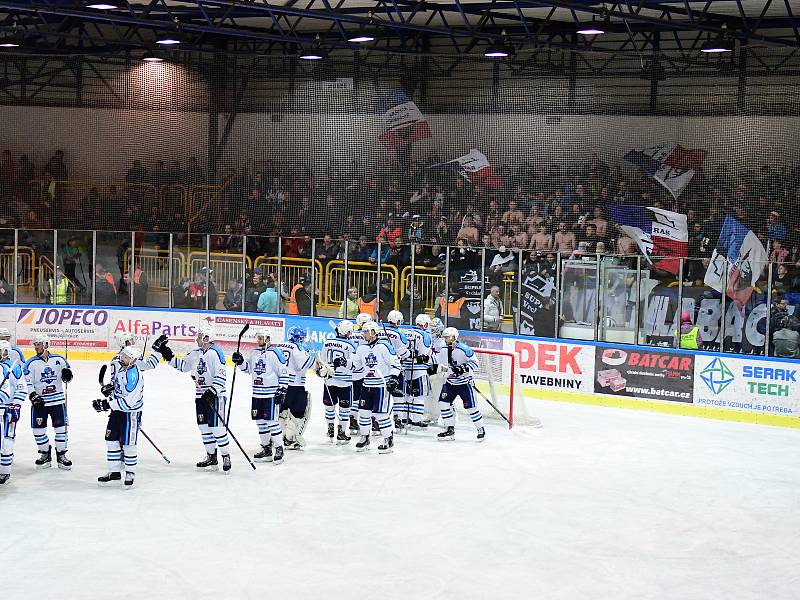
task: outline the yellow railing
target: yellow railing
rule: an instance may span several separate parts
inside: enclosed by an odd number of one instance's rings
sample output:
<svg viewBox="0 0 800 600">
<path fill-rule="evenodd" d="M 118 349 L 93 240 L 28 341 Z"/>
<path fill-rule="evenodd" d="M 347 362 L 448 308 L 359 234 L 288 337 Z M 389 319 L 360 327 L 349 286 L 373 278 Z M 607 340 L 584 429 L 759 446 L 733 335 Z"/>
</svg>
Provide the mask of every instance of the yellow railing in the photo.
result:
<svg viewBox="0 0 800 600">
<path fill-rule="evenodd" d="M 243 276 L 243 267 L 242 254 L 236 254 L 217 252 L 211 252 L 209 256 L 209 265 L 213 273 L 213 278 L 216 283 L 218 291 L 224 296 L 225 291 L 228 283 L 232 278 L 242 282 Z M 200 269 L 206 265 L 206 252 L 191 251 L 189 255 L 189 261 L 188 270 L 186 274 L 191 277 L 195 276 Z M 250 258 L 246 256 L 246 270 L 252 269 L 252 262 Z"/>
<path fill-rule="evenodd" d="M 291 258 L 283 257 L 280 262 L 281 264 L 281 284 L 286 290 L 290 290 L 299 281 L 300 277 L 311 277 L 311 259 Z M 265 270 L 264 276 L 265 278 L 271 273 L 277 278 L 278 257 L 270 257 L 260 256 L 254 261 L 253 268 L 261 267 Z M 314 260 L 315 280 L 318 290 L 320 290 L 320 298 L 323 297 L 325 283 L 322 277 L 323 272 L 322 263 L 318 260 Z"/>
<path fill-rule="evenodd" d="M 19 246 L 17 253 L 17 264 L 15 268 L 14 263 L 14 256 L 13 247 L 5 247 L 0 254 L 0 273 L 4 274 L 6 280 L 9 285 L 13 285 L 15 275 L 18 287 L 33 288 L 34 282 L 34 275 L 35 253 L 33 248 L 25 246 Z"/>
<path fill-rule="evenodd" d="M 163 291 L 168 290 L 172 284 L 169 279 L 169 251 L 143 248 L 136 251 L 135 256 L 135 266 L 141 269 L 145 273 L 149 287 Z M 180 250 L 173 250 L 173 279 L 182 275 L 185 267 L 185 256 Z M 130 265 L 130 248 L 124 252 L 124 260 L 126 265 Z"/>
<path fill-rule="evenodd" d="M 414 286 L 415 290 L 421 297 L 421 301 L 426 311 L 432 314 L 435 310 L 435 306 L 437 295 L 443 288 L 445 281 L 445 275 L 438 269 L 430 267 L 415 267 L 414 272 Z M 411 284 L 411 266 L 407 266 L 402 269 L 400 296 L 404 298 Z"/>
<path fill-rule="evenodd" d="M 377 284 L 376 279 L 378 271 L 377 265 L 367 262 L 350 261 L 347 266 L 347 281 L 345 287 L 345 262 L 340 260 L 334 260 L 327 263 L 324 290 L 324 307 L 339 307 L 344 300 L 346 288 L 353 287 L 357 288 L 360 296 L 366 293 L 377 294 Z M 400 300 L 398 282 L 400 278 L 396 267 L 392 265 L 381 265 L 380 274 L 382 279 L 391 281 L 396 306 Z"/>
</svg>

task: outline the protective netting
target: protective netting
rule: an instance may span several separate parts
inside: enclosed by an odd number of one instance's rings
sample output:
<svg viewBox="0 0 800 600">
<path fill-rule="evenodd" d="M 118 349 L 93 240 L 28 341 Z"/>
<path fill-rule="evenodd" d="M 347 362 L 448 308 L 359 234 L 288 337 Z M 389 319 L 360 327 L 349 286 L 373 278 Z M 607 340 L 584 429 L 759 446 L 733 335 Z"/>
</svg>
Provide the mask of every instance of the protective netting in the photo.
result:
<svg viewBox="0 0 800 600">
<path fill-rule="evenodd" d="M 676 343 L 679 313 L 685 308 L 702 328 L 702 344 L 715 349 L 726 336 L 735 351 L 759 351 L 770 319 L 775 327 L 800 299 L 800 79 L 785 68 L 796 60 L 788 50 L 760 48 L 721 58 L 687 58 L 686 53 L 661 53 L 659 67 L 636 68 L 640 58 L 538 53 L 512 63 L 449 57 L 352 58 L 311 65 L 287 58 L 179 55 L 165 63 L 70 57 L 70 68 L 34 86 L 14 60 L 4 57 L 2 159 L 0 163 L 1 223 L 7 248 L 18 242 L 17 268 L 4 267 L 5 282 L 17 279 L 17 301 L 151 305 L 351 316 L 359 307 L 437 313 L 461 328 L 656 344 Z M 751 255 L 745 293 L 720 291 L 744 282 L 730 246 L 719 246 L 727 216 L 755 236 L 765 251 Z M 635 230 L 672 225 L 647 207 L 686 215 L 685 235 L 638 244 Z M 274 291 L 266 299 L 248 292 L 253 272 L 258 270 Z M 731 262 L 715 283 L 707 278 L 713 250 Z M 61 294 L 52 266 L 62 267 L 71 286 Z M 45 71 L 45 58 L 27 57 L 25 72 Z M 81 86 L 73 85 L 76 60 L 82 66 Z M 691 259 L 658 261 L 658 254 Z M 745 70 L 742 54 L 751 53 Z"/>
</svg>

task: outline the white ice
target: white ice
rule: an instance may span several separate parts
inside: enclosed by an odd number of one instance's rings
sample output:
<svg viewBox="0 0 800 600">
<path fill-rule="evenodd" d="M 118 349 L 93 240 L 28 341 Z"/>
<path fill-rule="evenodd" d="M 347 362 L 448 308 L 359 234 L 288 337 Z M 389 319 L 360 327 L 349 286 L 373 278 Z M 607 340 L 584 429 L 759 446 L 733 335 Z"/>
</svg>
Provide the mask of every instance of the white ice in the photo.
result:
<svg viewBox="0 0 800 600">
<path fill-rule="evenodd" d="M 318 378 L 309 377 L 315 404 L 305 451 L 289 453 L 283 466 L 264 464 L 253 472 L 235 448 L 233 474 L 197 472 L 193 466 L 204 454 L 195 422 L 191 380 L 164 365 L 146 374 L 145 428 L 173 461 L 168 467 L 141 437 L 137 488 L 131 491 L 96 487 L 96 477 L 105 472 L 104 417 L 91 410 L 100 362 L 76 363 L 76 378 L 69 390 L 71 471 L 34 470 L 35 448 L 25 410 L 17 435 L 17 451 L 11 487 L 1 490 L 2 599 L 272 599 L 398 598 L 509 599 L 720 599 L 787 600 L 800 598 L 797 564 L 800 549 L 800 459 L 798 431 L 665 415 L 546 402 L 532 404 L 545 428 L 509 431 L 492 423 L 485 444 L 476 443 L 472 424 L 460 422 L 455 443 L 437 443 L 434 431 L 399 436 L 393 455 L 357 454 L 352 446 L 337 447 L 326 444 Z M 258 449 L 255 425 L 249 420 L 248 378 L 238 376 L 231 428 L 250 453 Z"/>
</svg>

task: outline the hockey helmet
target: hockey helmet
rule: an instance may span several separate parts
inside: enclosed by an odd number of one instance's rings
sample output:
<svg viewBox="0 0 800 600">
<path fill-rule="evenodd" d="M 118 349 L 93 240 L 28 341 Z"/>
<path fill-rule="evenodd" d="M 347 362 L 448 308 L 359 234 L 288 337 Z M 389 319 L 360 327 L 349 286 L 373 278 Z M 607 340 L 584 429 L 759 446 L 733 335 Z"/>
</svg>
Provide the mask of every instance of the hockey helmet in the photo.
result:
<svg viewBox="0 0 800 600">
<path fill-rule="evenodd" d="M 199 326 L 197 332 L 197 340 L 199 345 L 206 343 L 214 342 L 216 338 L 215 333 L 213 327 L 209 324 L 206 323 Z"/>
<path fill-rule="evenodd" d="M 44 333 L 37 333 L 33 338 L 32 342 L 34 346 L 38 345 L 42 345 L 44 348 L 49 347 L 50 341 L 49 337 Z"/>
<path fill-rule="evenodd" d="M 342 320 L 335 326 L 335 330 L 338 336 L 346 338 L 350 337 L 354 329 L 353 325 L 350 321 L 346 320 Z"/>
<path fill-rule="evenodd" d="M 134 344 L 134 337 L 131 333 L 123 331 L 115 333 L 115 340 L 117 345 L 121 348 Z"/>
<path fill-rule="evenodd" d="M 121 361 L 125 366 L 129 366 L 133 364 L 140 359 L 142 355 L 140 349 L 133 345 L 130 345 L 123 348 L 120 353 Z"/>
<path fill-rule="evenodd" d="M 306 337 L 306 331 L 302 328 L 294 326 L 290 328 L 287 332 L 287 340 L 293 343 L 298 344 L 302 343 Z"/>
<path fill-rule="evenodd" d="M 359 313 L 356 318 L 356 323 L 359 327 L 363 327 L 364 324 L 373 321 L 372 316 L 367 313 Z"/>
<path fill-rule="evenodd" d="M 444 329 L 444 323 L 440 318 L 436 317 L 431 320 L 430 326 L 432 334 L 436 337 L 441 337 Z"/>
<path fill-rule="evenodd" d="M 415 325 L 423 329 L 429 329 L 431 326 L 431 320 L 429 316 L 424 313 L 420 313 L 422 314 L 417 315 L 415 319 Z"/>
<path fill-rule="evenodd" d="M 11 334 L 8 328 L 4 327 L 0 327 L 0 340 L 6 340 L 10 339 L 11 335 Z"/>
<path fill-rule="evenodd" d="M 459 332 L 456 328 L 452 327 L 448 327 L 443 330 L 442 335 L 446 343 L 450 344 L 458 341 L 459 336 Z M 450 341 L 447 339 L 450 338 Z"/>
<path fill-rule="evenodd" d="M 10 354 L 11 348 L 11 344 L 6 340 L 0 340 L 0 360 L 6 359 Z"/>
<path fill-rule="evenodd" d="M 365 323 L 362 327 L 362 334 L 364 334 L 365 338 L 367 333 L 371 333 L 373 335 L 366 341 L 370 342 L 378 338 L 379 332 L 379 328 L 377 323 L 372 321 Z"/>
<path fill-rule="evenodd" d="M 388 313 L 387 318 L 388 323 L 392 326 L 397 327 L 401 326 L 403 324 L 404 320 L 403 314 L 397 310 L 393 310 Z"/>
<path fill-rule="evenodd" d="M 259 345 L 265 345 L 269 343 L 271 338 L 270 334 L 266 328 L 257 328 L 255 331 L 255 339 Z M 261 340 L 262 340 L 263 338 L 263 344 Z"/>
</svg>

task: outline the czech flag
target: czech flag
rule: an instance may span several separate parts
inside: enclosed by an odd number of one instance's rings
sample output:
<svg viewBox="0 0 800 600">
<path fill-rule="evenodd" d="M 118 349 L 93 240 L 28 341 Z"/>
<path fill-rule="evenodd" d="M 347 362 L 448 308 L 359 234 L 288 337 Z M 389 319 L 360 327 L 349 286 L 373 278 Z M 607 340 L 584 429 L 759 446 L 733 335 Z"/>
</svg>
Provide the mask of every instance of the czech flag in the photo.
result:
<svg viewBox="0 0 800 600">
<path fill-rule="evenodd" d="M 432 137 L 430 126 L 414 102 L 402 91 L 397 91 L 380 97 L 376 101 L 376 112 L 382 115 L 383 121 L 383 126 L 378 138 L 385 146 L 391 149 L 396 149 Z"/>
<path fill-rule="evenodd" d="M 657 268 L 678 275 L 680 264 L 679 258 L 688 256 L 688 221 L 686 215 L 654 207 L 623 205 L 610 205 L 610 214 L 624 232 L 634 240 L 647 260 Z"/>
<path fill-rule="evenodd" d="M 472 149 L 469 153 L 443 164 L 457 167 L 460 174 L 475 184 L 484 185 L 495 188 L 503 188 L 504 184 L 500 176 L 495 173 L 485 155 L 477 149 Z"/>
<path fill-rule="evenodd" d="M 706 156 L 706 151 L 699 149 L 687 149 L 678 144 L 660 144 L 640 149 L 632 149 L 624 156 L 625 160 L 639 167 L 662 185 L 677 199 L 692 179 L 696 172 L 702 165 Z"/>
</svg>

